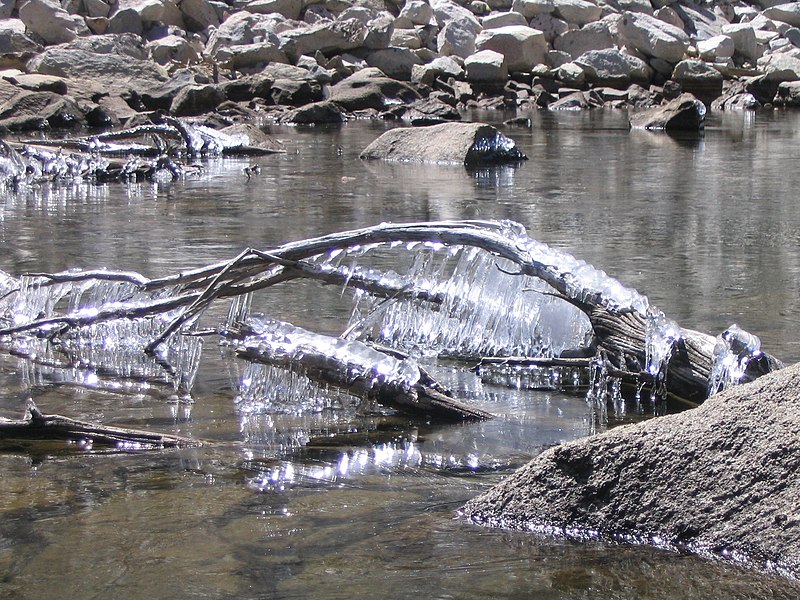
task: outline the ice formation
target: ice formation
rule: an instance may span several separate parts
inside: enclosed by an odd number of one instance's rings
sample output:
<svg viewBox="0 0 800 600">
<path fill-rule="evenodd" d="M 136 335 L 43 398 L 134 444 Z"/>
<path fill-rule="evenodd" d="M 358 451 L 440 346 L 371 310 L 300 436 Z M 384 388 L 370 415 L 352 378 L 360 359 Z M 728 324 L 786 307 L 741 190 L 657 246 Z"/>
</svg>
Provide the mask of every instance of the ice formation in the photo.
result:
<svg viewBox="0 0 800 600">
<path fill-rule="evenodd" d="M 314 333 L 281 321 L 251 316 L 244 326 L 246 334 L 242 337 L 230 332 L 222 334 L 237 348 L 237 352 L 256 361 L 285 368 L 296 373 L 287 380 L 276 381 L 274 369 L 260 365 L 251 367 L 241 380 L 240 401 L 247 405 L 256 405 L 260 402 L 283 397 L 295 398 L 313 396 L 311 380 L 336 387 L 360 397 L 368 397 L 374 392 L 386 387 L 408 390 L 420 380 L 421 372 L 413 359 L 398 359 L 376 350 L 363 343 Z"/>
<path fill-rule="evenodd" d="M 195 378 L 202 349 L 202 339 L 183 335 L 175 335 L 152 356 L 144 352 L 145 347 L 165 328 L 175 312 L 137 318 L 124 317 L 125 310 L 134 309 L 152 301 L 165 290 L 155 294 L 144 292 L 134 281 L 105 279 L 99 273 L 98 278 L 67 280 L 55 282 L 44 276 L 26 275 L 20 278 L 14 292 L 6 295 L 0 302 L 3 320 L 12 327 L 62 316 L 86 323 L 63 329 L 60 323 L 42 326 L 34 336 L 23 332 L 11 336 L 7 343 L 12 351 L 50 369 L 64 369 L 63 373 L 57 376 L 66 382 L 89 385 L 97 384 L 100 377 L 157 382 L 172 385 L 177 392 L 188 395 Z M 122 317 L 91 322 L 101 312 L 119 310 Z"/>
<path fill-rule="evenodd" d="M 498 131 L 491 137 L 483 137 L 477 140 L 470 149 L 466 158 L 467 165 L 477 165 L 496 164 L 500 162 L 519 161 L 527 160 L 527 157 L 516 147 L 516 143 L 512 140 Z"/>
<path fill-rule="evenodd" d="M 419 244 L 409 270 L 399 279 L 406 286 L 423 290 L 438 302 L 401 298 L 388 302 L 365 293 L 359 295 L 350 326 L 355 326 L 362 322 L 361 333 L 373 336 L 381 343 L 419 354 L 440 354 L 465 357 L 496 356 L 556 356 L 567 349 L 580 348 L 587 344 L 591 337 L 588 319 L 579 309 L 557 297 L 553 289 L 538 278 L 516 274 L 520 267 L 477 247 L 444 247 L 433 244 Z"/>
<path fill-rule="evenodd" d="M 708 395 L 711 396 L 741 382 L 746 372 L 749 362 L 754 358 L 758 358 L 761 354 L 761 343 L 759 338 L 733 324 L 718 336 L 712 357 L 713 361 L 711 372 L 709 376 Z"/>
<path fill-rule="evenodd" d="M 673 321 L 669 319 L 659 310 L 651 309 L 647 317 L 646 337 L 645 341 L 646 371 L 659 383 L 663 383 L 667 369 L 675 344 L 681 340 L 683 336 L 681 328 Z"/>
</svg>

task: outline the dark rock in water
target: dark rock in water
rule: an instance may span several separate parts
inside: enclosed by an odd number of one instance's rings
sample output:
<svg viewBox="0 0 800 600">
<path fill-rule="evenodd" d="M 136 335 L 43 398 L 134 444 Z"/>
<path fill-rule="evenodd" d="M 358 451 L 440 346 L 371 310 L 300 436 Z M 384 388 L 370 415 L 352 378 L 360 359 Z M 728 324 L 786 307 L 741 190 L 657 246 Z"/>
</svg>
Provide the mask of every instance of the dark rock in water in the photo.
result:
<svg viewBox="0 0 800 600">
<path fill-rule="evenodd" d="M 320 124 L 341 123 L 346 119 L 341 110 L 335 103 L 328 101 L 323 101 L 310 104 L 290 111 L 281 117 L 279 121 L 282 123 L 293 124 Z"/>
<path fill-rule="evenodd" d="M 361 159 L 380 159 L 399 162 L 460 164 L 475 166 L 517 162 L 528 158 L 517 149 L 515 143 L 490 125 L 478 123 L 445 123 L 426 127 L 398 128 L 387 131 L 367 147 L 361 154 Z"/>
<path fill-rule="evenodd" d="M 655 108 L 633 113 L 630 117 L 630 127 L 653 130 L 684 131 L 698 131 L 703 129 L 706 110 L 705 105 L 691 94 L 681 94 L 679 97 Z"/>
<path fill-rule="evenodd" d="M 800 477 L 800 363 L 764 376 L 752 383 L 736 386 L 709 399 L 700 408 L 627 426 L 550 449 L 492 489 L 466 504 L 462 513 L 479 523 L 558 535 L 615 537 L 619 540 L 653 544 L 760 565 L 795 578 L 800 577 Z"/>
<path fill-rule="evenodd" d="M 583 92 L 579 91 L 575 91 L 548 105 L 548 109 L 552 111 L 577 111 L 591 108 L 587 95 Z"/>
<path fill-rule="evenodd" d="M 405 102 L 412 102 L 417 100 L 421 97 L 416 90 L 408 84 L 389 78 L 380 70 L 376 68 L 366 68 L 350 76 L 331 87 L 330 92 L 330 100 L 335 102 L 346 111 L 351 112 L 368 109 L 383 110 L 389 105 L 398 101 Z"/>
<path fill-rule="evenodd" d="M 11 131 L 36 130 L 54 128 L 71 128 L 86 125 L 85 115 L 72 98 L 51 92 L 33 92 L 23 91 L 4 103 L 0 107 L 0 128 Z"/>
<path fill-rule="evenodd" d="M 795 107 L 800 106 L 800 81 L 795 81 L 791 82 L 782 82 L 779 86 L 774 101 L 775 104 L 781 106 L 788 106 Z"/>
<path fill-rule="evenodd" d="M 263 74 L 257 74 L 255 75 L 242 77 L 232 81 L 219 84 L 229 100 L 237 102 L 248 101 L 258 98 L 266 99 L 271 98 L 271 94 L 274 78 Z"/>
</svg>

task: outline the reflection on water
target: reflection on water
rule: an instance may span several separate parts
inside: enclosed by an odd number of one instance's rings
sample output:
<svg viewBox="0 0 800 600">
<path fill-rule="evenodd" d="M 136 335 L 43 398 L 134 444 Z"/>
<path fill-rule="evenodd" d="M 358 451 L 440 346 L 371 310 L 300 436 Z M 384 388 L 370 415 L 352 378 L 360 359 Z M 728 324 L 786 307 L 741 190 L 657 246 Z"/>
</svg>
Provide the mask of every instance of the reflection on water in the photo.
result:
<svg viewBox="0 0 800 600">
<path fill-rule="evenodd" d="M 452 518 L 454 509 L 545 448 L 595 432 L 598 424 L 580 395 L 497 385 L 447 364 L 434 365 L 434 375 L 463 398 L 498 416 L 484 423 L 439 425 L 399 418 L 360 404 L 310 402 L 299 412 L 266 403 L 251 411 L 237 404 L 234 384 L 244 373 L 209 347 L 203 357 L 190 403 L 154 388 L 98 388 L 60 375 L 34 376 L 19 358 L 0 358 L 0 412 L 17 418 L 29 396 L 46 412 L 160 430 L 215 442 L 198 449 L 150 454 L 109 456 L 63 452 L 63 448 L 5 448 L 0 457 L 5 492 L 0 495 L 0 596 L 11 598 L 117 597 L 228 598 L 562 598 L 796 598 L 795 584 L 726 565 L 661 551 L 593 543 L 586 545 L 476 528 Z M 358 122 L 336 129 L 274 129 L 290 146 L 290 153 L 260 159 L 261 175 L 248 180 L 241 171 L 251 161 L 213 160 L 200 174 L 166 185 L 68 185 L 0 198 L 0 269 L 14 273 L 86 267 L 129 269 L 155 276 L 236 256 L 241 250 L 387 221 L 462 218 L 509 218 L 523 223 L 533 237 L 573 253 L 648 294 L 650 301 L 682 325 L 717 334 L 733 322 L 761 336 L 764 349 L 789 362 L 800 358 L 796 329 L 800 305 L 800 217 L 790 194 L 798 116 L 777 113 L 713 116 L 702 139 L 682 139 L 628 130 L 623 114 L 595 112 L 587 114 L 533 114 L 533 127 L 507 129 L 530 160 L 516 167 L 488 170 L 362 163 L 357 154 L 387 125 Z M 253 309 L 326 334 L 342 331 L 351 303 L 338 289 L 297 281 L 257 296 Z M 612 423 L 644 419 L 649 411 L 618 407 Z"/>
</svg>

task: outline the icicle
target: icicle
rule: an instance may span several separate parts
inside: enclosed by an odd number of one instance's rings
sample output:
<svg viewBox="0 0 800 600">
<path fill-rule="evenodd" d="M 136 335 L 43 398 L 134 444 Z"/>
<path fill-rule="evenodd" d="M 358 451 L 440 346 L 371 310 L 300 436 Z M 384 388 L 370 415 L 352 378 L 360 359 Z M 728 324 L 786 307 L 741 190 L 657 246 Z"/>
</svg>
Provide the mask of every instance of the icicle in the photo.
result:
<svg viewBox="0 0 800 600">
<path fill-rule="evenodd" d="M 712 357 L 713 361 L 711 372 L 709 378 L 708 395 L 711 396 L 730 387 L 739 383 L 745 375 L 749 361 L 762 355 L 760 350 L 761 342 L 757 336 L 753 335 L 733 324 L 718 336 Z"/>
<path fill-rule="evenodd" d="M 646 371 L 658 381 L 665 380 L 668 364 L 675 344 L 682 339 L 683 335 L 681 329 L 674 321 L 667 319 L 663 312 L 651 309 L 647 316 L 646 337 L 645 341 Z"/>
</svg>

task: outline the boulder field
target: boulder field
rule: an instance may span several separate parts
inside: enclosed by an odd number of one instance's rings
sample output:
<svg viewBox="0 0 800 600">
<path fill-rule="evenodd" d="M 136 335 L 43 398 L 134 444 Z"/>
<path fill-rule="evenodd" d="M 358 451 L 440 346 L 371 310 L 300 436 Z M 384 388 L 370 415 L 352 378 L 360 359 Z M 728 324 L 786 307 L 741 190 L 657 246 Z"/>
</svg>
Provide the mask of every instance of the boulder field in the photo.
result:
<svg viewBox="0 0 800 600">
<path fill-rule="evenodd" d="M 800 105 L 800 3 L 667 0 L 321 0 L 60 0 L 1 0 L 0 13 L 0 131 L 131 125 L 157 111 L 185 117 L 210 115 L 225 123 L 256 117 L 301 124 L 340 122 L 349 118 L 392 118 L 419 125 L 459 119 L 463 108 L 574 109 L 598 107 L 653 107 L 690 92 L 712 110 Z"/>
</svg>

